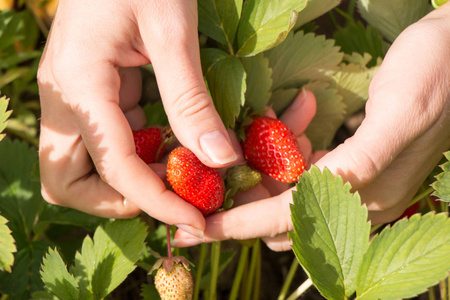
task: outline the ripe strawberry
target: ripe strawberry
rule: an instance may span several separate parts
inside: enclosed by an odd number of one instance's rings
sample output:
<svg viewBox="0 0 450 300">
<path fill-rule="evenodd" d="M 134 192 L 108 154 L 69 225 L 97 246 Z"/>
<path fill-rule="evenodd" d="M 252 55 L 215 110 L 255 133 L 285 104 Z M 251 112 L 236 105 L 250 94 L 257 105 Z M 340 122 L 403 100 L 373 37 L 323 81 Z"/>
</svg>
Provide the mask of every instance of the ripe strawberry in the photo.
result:
<svg viewBox="0 0 450 300">
<path fill-rule="evenodd" d="M 165 144 L 164 146 L 162 135 L 162 129 L 154 127 L 155 128 L 149 128 L 137 130 L 133 131 L 133 135 L 136 148 L 136 152 L 143 161 L 148 164 L 157 162 L 162 157 Z"/>
<path fill-rule="evenodd" d="M 185 200 L 199 209 L 204 216 L 210 214 L 216 210 L 222 205 L 224 197 L 224 184 L 222 179 L 218 170 L 204 165 L 188 148 L 180 147 L 173 150 L 169 156 L 167 167 L 167 178 L 174 191 Z"/>
<path fill-rule="evenodd" d="M 157 290 L 162 300 L 191 300 L 193 296 L 194 286 L 193 279 L 192 275 L 186 266 L 182 263 L 176 262 L 172 262 L 169 267 L 164 263 L 159 268 L 154 278 L 154 283 Z"/>
<path fill-rule="evenodd" d="M 295 182 L 302 173 L 305 167 L 304 159 L 299 149 L 296 138 L 290 129 L 283 123 L 279 120 L 267 117 L 255 117 L 252 122 L 245 130 L 245 139 L 242 143 L 244 154 L 249 164 L 256 169 L 261 171 L 282 182 L 290 183 Z"/>
</svg>

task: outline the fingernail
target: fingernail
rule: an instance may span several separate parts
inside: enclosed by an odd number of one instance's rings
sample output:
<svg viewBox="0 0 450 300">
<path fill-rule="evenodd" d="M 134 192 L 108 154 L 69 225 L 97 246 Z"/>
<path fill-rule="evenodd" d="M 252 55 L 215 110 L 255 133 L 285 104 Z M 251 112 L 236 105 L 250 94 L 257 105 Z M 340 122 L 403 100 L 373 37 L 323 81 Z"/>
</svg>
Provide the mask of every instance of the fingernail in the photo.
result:
<svg viewBox="0 0 450 300">
<path fill-rule="evenodd" d="M 189 247 L 198 245 L 202 243 L 202 240 L 198 239 L 173 239 L 171 243 L 172 246 L 175 247 Z"/>
<path fill-rule="evenodd" d="M 305 100 L 307 96 L 307 93 L 305 89 L 303 87 L 301 91 L 298 95 L 294 101 L 290 106 L 290 109 L 295 110 L 296 110 L 303 106 Z"/>
<path fill-rule="evenodd" d="M 205 153 L 214 163 L 221 164 L 227 164 L 236 160 L 237 156 L 231 144 L 221 131 L 213 131 L 203 134 L 200 138 L 200 145 L 202 149 Z"/>
<path fill-rule="evenodd" d="M 184 224 L 176 224 L 175 226 L 180 229 L 196 237 L 200 238 L 200 239 L 204 237 L 204 232 L 201 230 L 195 228 L 191 226 Z"/>
</svg>

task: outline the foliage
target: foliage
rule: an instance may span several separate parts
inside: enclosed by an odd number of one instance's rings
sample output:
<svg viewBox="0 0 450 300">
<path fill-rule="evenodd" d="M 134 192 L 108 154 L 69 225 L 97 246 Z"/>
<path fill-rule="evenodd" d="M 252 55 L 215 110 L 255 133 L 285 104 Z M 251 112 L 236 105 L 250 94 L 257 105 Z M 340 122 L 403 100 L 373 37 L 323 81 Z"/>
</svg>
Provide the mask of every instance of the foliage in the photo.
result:
<svg viewBox="0 0 450 300">
<path fill-rule="evenodd" d="M 40 110 L 37 76 L 37 69 L 57 0 L 31 0 L 27 1 L 4 2 L 0 15 L 0 88 L 4 96 L 0 98 L 0 290 L 3 299 L 100 299 L 110 296 L 136 272 L 143 271 L 144 282 L 136 283 L 137 291 L 142 299 L 157 299 L 157 293 L 147 275 L 156 259 L 155 252 L 165 253 L 168 246 L 165 226 L 146 216 L 129 220 L 107 220 L 45 202 L 40 195 L 39 168 L 37 151 Z M 247 107 L 259 112 L 269 104 L 279 116 L 303 88 L 311 89 L 317 100 L 317 113 L 306 131 L 314 150 L 331 148 L 337 132 L 350 117 L 362 110 L 368 97 L 368 86 L 391 43 L 401 31 L 427 13 L 432 7 L 429 0 L 388 1 L 384 0 L 353 0 L 343 3 L 339 0 L 198 0 L 199 28 L 202 67 L 205 79 L 216 108 L 227 127 L 234 128 L 238 118 Z M 445 161 L 423 185 L 423 192 L 412 201 L 420 201 L 422 214 L 390 224 L 374 235 L 367 217 L 367 210 L 357 193 L 351 193 L 351 186 L 326 170 L 322 172 L 314 167 L 302 177 L 293 193 L 292 216 L 294 231 L 290 233 L 296 258 L 321 295 L 329 299 L 396 299 L 418 295 L 449 275 L 449 219 L 447 215 L 449 198 L 449 151 Z M 196 297 L 213 299 L 221 285 L 216 285 L 218 278 L 233 273 L 230 299 L 257 299 L 261 288 L 262 272 L 262 252 L 259 239 L 233 244 L 235 248 L 225 249 L 216 244 L 209 246 L 205 244 L 189 249 L 173 249 L 176 253 L 194 261 L 193 273 L 197 280 Z M 148 125 L 169 125 L 161 102 L 142 98 Z M 334 25 L 325 34 L 320 26 L 326 18 Z M 145 78 L 155 76 L 148 65 L 141 68 Z M 287 275 L 283 290 L 287 290 L 293 279 L 293 275 Z M 444 1 L 431 1 L 436 7 Z M 439 206 L 432 205 L 437 196 Z M 285 299 L 283 291 L 278 299 Z"/>
</svg>

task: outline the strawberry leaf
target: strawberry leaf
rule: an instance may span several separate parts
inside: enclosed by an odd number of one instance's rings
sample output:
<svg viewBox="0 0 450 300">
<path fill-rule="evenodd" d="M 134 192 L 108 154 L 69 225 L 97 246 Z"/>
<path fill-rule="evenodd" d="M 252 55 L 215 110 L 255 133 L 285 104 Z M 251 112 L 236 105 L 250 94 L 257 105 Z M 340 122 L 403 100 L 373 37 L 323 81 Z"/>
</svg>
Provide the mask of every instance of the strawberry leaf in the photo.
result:
<svg viewBox="0 0 450 300">
<path fill-rule="evenodd" d="M 47 254 L 44 258 L 41 273 L 42 279 L 45 284 L 47 291 L 61 299 L 65 299 L 70 300 L 70 299 L 77 300 L 79 295 L 79 291 L 78 284 L 74 277 L 68 272 L 65 264 L 61 257 L 56 249 L 54 250 L 50 248 Z"/>
<path fill-rule="evenodd" d="M 391 42 L 408 26 L 417 21 L 428 13 L 430 9 L 430 2 L 427 0 L 407 0 L 401 1 L 379 0 L 375 1 L 367 0 L 358 0 L 357 3 L 358 10 L 363 18 L 372 26 L 378 30 L 385 38 Z"/>
<path fill-rule="evenodd" d="M 432 186 L 435 190 L 434 194 L 433 195 L 446 202 L 450 202 L 450 151 L 447 151 L 444 155 L 448 161 L 444 163 L 441 167 L 443 171 L 443 172 L 439 174 L 436 176 L 437 180 L 432 185 Z"/>
<path fill-rule="evenodd" d="M 309 172 L 304 172 L 297 185 L 297 190 L 293 192 L 293 203 L 291 207 L 291 211 L 294 230 L 290 235 L 293 241 L 293 250 L 298 260 L 322 295 L 328 299 L 345 299 L 354 293 L 356 289 L 356 275 L 362 260 L 363 254 L 367 248 L 369 239 L 370 224 L 367 220 L 368 213 L 366 207 L 361 205 L 360 195 L 350 193 L 351 187 L 349 183 L 344 184 L 340 176 L 334 177 L 327 168 L 322 172 L 314 165 Z"/>
<path fill-rule="evenodd" d="M 419 214 L 414 215 L 409 219 L 405 218 L 397 222 L 394 226 L 385 228 L 380 235 L 373 238 L 367 251 L 364 256 L 357 278 L 357 299 L 400 299 L 413 297 L 426 291 L 428 287 L 435 285 L 441 280 L 447 277 L 450 270 L 450 261 L 448 257 L 450 250 L 450 220 L 446 214 L 439 214 L 429 213 L 423 216 Z"/>
<path fill-rule="evenodd" d="M 329 74 L 338 70 L 338 66 L 341 62 L 343 57 L 343 53 L 339 52 L 339 47 L 334 46 L 334 40 L 328 39 L 321 35 L 318 36 L 313 33 L 304 34 L 301 30 L 295 34 L 291 33 L 282 44 L 264 54 L 269 60 L 269 64 L 272 69 L 272 75 L 273 83 L 272 90 L 294 88 L 299 88 L 306 83 L 313 80 L 325 79 L 329 80 Z"/>
<path fill-rule="evenodd" d="M 305 6 L 307 1 L 303 0 L 298 1 L 294 0 L 249 0 L 244 3 L 241 19 L 238 26 L 237 38 L 239 50 L 236 55 L 243 56 L 252 56 L 276 46 L 284 40 L 296 22 L 298 12 L 302 10 Z"/>
<path fill-rule="evenodd" d="M 198 16 L 199 22 L 198 27 L 199 31 L 205 34 L 220 43 L 226 46 L 230 54 L 234 54 L 233 46 L 237 28 L 238 26 L 243 4 L 243 0 L 198 0 Z"/>
<path fill-rule="evenodd" d="M 270 90 L 272 85 L 272 81 L 271 77 L 272 71 L 269 66 L 268 59 L 261 54 L 260 54 L 253 57 L 241 58 L 241 62 L 247 75 L 246 80 L 247 89 L 245 95 L 245 103 L 249 106 L 255 111 L 262 110 L 268 102 L 270 98 L 271 94 Z"/>
<path fill-rule="evenodd" d="M 216 109 L 221 117 L 223 122 L 226 127 L 233 127 L 235 123 L 235 119 L 239 114 L 241 106 L 244 105 L 245 99 L 244 94 L 246 90 L 246 74 L 243 66 L 238 58 L 229 54 L 219 49 L 209 48 L 201 50 L 201 54 L 203 73 L 206 78 L 210 93 Z"/>
<path fill-rule="evenodd" d="M 11 115 L 11 111 L 6 111 L 9 101 L 10 100 L 5 97 L 7 96 L 4 96 L 0 98 L 0 142 L 4 137 L 6 135 L 2 134 L 2 133 L 5 128 L 6 128 L 7 122 L 8 117 Z"/>
<path fill-rule="evenodd" d="M 272 92 L 269 104 L 278 116 L 281 115 L 284 110 L 290 105 L 298 94 L 300 90 L 299 88 L 292 88 L 290 89 L 279 89 Z"/>
<path fill-rule="evenodd" d="M 329 11 L 341 3 L 341 0 L 309 0 L 306 6 L 303 10 L 298 13 L 297 24 L 296 22 L 295 28 L 298 28 L 303 25 L 315 19 Z"/>
<path fill-rule="evenodd" d="M 105 297 L 112 291 L 134 270 L 136 261 L 140 258 L 145 246 L 144 241 L 147 235 L 146 231 L 147 227 L 139 221 L 139 217 L 131 220 L 116 220 L 103 226 L 99 226 L 95 232 L 93 238 L 86 237 L 83 242 L 81 253 L 77 253 L 75 257 L 75 265 L 72 271 L 79 284 L 81 289 L 93 295 L 95 299 L 101 299 Z"/>
<path fill-rule="evenodd" d="M 0 270 L 5 270 L 3 271 L 11 272 L 11 266 L 13 265 L 14 259 L 13 253 L 17 250 L 14 242 L 14 238 L 12 237 L 10 229 L 7 225 L 7 221 L 4 217 L 0 215 Z"/>
</svg>

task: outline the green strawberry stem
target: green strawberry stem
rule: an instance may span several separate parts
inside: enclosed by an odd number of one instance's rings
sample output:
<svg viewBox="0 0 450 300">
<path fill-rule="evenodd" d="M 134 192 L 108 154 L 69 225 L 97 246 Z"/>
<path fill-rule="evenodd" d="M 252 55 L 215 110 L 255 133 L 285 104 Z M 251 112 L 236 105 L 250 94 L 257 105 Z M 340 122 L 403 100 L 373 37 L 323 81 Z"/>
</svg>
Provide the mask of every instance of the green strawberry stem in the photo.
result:
<svg viewBox="0 0 450 300">
<path fill-rule="evenodd" d="M 428 290 L 428 294 L 429 300 L 436 300 L 435 292 L 434 291 L 434 287 L 429 287 Z"/>
<path fill-rule="evenodd" d="M 221 246 L 221 242 L 219 241 L 217 242 L 213 242 L 211 248 L 211 276 L 209 292 L 209 299 L 211 300 L 215 300 L 216 298 L 216 291 L 217 281 L 219 273 L 220 256 Z"/>
<path fill-rule="evenodd" d="M 309 278 L 299 286 L 287 299 L 288 300 L 294 300 L 298 299 L 301 295 L 313 285 L 312 280 Z M 347 297 L 344 298 L 347 299 Z"/>
<path fill-rule="evenodd" d="M 255 276 L 254 287 L 253 300 L 258 300 L 260 297 L 260 293 L 261 273 L 261 250 L 259 245 L 258 248 L 258 258 L 256 264 L 256 271 Z M 259 238 L 257 241 L 258 245 L 259 243 Z"/>
<path fill-rule="evenodd" d="M 242 245 L 241 250 L 240 256 L 232 287 L 230 295 L 229 300 L 236 300 L 238 295 L 239 290 L 243 276 L 249 252 L 249 246 L 245 245 Z"/>
<path fill-rule="evenodd" d="M 251 298 L 251 294 L 253 290 L 252 287 L 256 288 L 254 289 L 260 288 L 256 286 L 257 282 L 257 277 L 256 272 L 257 274 L 257 268 L 258 260 L 260 260 L 260 239 L 257 239 L 255 243 L 252 248 L 252 255 L 249 269 L 247 286 L 246 284 L 247 289 L 245 290 L 243 299 L 246 300 L 250 300 Z"/>
<path fill-rule="evenodd" d="M 207 248 L 207 244 L 203 243 L 200 246 L 199 262 L 198 262 L 195 282 L 198 282 L 195 285 L 194 289 L 193 300 L 197 300 L 199 299 L 200 285 L 201 280 L 203 271 L 204 264 L 206 257 Z"/>
<path fill-rule="evenodd" d="M 289 270 L 279 295 L 277 299 L 278 300 L 283 300 L 285 299 L 290 286 L 292 282 L 299 265 L 299 264 L 296 258 L 294 258 L 294 259 Z"/>
<path fill-rule="evenodd" d="M 172 252 L 171 246 L 171 242 L 170 225 L 166 224 L 167 240 L 167 247 L 168 257 L 171 258 L 173 257 Z"/>
</svg>

